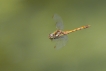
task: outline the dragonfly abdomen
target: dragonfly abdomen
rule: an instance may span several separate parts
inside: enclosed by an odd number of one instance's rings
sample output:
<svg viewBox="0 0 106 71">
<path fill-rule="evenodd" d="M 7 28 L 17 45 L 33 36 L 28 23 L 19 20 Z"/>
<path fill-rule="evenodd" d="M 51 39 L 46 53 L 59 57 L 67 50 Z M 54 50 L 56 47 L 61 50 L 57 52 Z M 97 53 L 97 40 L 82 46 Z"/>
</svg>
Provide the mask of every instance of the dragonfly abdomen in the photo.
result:
<svg viewBox="0 0 106 71">
<path fill-rule="evenodd" d="M 83 26 L 69 31 L 64 31 L 64 34 L 68 34 L 79 30 L 85 29 L 90 27 L 90 25 L 85 25 L 87 26 Z"/>
</svg>

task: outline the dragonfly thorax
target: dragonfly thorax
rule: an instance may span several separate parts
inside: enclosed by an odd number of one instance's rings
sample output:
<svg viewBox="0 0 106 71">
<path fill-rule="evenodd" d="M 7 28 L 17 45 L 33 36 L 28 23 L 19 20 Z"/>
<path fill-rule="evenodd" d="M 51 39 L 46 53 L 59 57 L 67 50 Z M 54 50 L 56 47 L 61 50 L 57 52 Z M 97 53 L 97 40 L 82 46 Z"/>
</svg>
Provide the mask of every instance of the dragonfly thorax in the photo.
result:
<svg viewBox="0 0 106 71">
<path fill-rule="evenodd" d="M 64 35 L 62 31 L 60 30 L 58 30 L 53 33 L 49 34 L 49 37 L 51 40 L 56 39 L 57 39 L 63 35 Z"/>
</svg>

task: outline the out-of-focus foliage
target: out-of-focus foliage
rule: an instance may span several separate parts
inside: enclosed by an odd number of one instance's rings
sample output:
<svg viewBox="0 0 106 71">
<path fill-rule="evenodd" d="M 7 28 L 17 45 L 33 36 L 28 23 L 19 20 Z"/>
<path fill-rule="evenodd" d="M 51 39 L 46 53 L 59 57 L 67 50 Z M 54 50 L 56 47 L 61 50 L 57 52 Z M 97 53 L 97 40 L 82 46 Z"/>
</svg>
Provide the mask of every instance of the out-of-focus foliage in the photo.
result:
<svg viewBox="0 0 106 71">
<path fill-rule="evenodd" d="M 106 71 L 106 21 L 106 1 L 104 0 L 0 0 L 0 71 Z M 65 47 L 59 50 L 56 50 L 52 47 L 54 47 L 54 43 L 51 42 L 48 37 L 49 34 L 56 30 L 55 25 L 55 23 L 52 17 L 54 13 L 55 13 L 59 14 L 62 18 L 64 23 L 64 30 L 70 30 L 90 23 L 91 27 L 85 30 L 82 30 L 68 35 L 68 42 Z"/>
</svg>

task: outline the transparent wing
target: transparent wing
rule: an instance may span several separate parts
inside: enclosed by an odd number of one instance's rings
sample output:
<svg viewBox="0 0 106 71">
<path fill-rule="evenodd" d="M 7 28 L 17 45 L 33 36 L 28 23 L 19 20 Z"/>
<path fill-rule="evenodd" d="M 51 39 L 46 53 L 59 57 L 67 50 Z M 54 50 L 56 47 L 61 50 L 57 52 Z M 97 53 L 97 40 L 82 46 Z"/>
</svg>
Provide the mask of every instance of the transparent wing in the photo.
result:
<svg viewBox="0 0 106 71">
<path fill-rule="evenodd" d="M 56 44 L 54 48 L 56 49 L 59 49 L 63 47 L 63 45 L 64 47 L 68 39 L 67 35 L 65 35 L 60 37 L 56 39 L 53 40 L 57 43 Z"/>
<path fill-rule="evenodd" d="M 63 30 L 64 26 L 63 28 L 63 22 L 60 16 L 56 14 L 54 14 L 53 18 L 56 22 L 56 28 L 60 30 Z"/>
</svg>

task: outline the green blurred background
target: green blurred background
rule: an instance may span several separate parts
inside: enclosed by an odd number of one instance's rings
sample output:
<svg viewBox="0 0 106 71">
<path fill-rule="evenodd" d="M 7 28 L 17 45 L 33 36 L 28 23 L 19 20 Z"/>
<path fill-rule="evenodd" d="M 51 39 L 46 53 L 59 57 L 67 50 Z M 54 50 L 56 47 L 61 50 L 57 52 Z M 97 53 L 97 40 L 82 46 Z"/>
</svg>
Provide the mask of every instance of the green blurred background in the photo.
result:
<svg viewBox="0 0 106 71">
<path fill-rule="evenodd" d="M 0 71 L 106 71 L 106 0 L 0 0 Z M 55 23 L 52 17 L 54 13 L 56 13 L 61 16 L 64 22 L 64 30 L 70 30 L 87 24 L 91 25 L 91 27 L 85 30 L 78 31 L 68 35 L 68 41 L 66 45 L 66 46 L 59 50 L 56 50 L 52 47 L 54 47 L 54 43 L 49 40 L 48 35 L 54 31 L 56 30 L 55 25 Z"/>
</svg>

